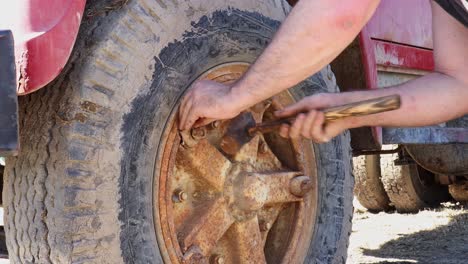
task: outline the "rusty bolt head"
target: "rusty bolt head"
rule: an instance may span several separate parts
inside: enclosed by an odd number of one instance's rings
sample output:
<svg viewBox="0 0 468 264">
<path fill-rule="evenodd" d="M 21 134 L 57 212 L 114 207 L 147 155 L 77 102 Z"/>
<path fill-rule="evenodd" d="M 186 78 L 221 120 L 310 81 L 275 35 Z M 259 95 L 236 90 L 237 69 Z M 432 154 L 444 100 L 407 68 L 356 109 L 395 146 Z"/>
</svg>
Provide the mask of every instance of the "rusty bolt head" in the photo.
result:
<svg viewBox="0 0 468 264">
<path fill-rule="evenodd" d="M 308 176 L 298 176 L 290 180 L 290 192 L 295 195 L 301 197 L 305 195 L 306 193 L 312 189 L 312 182 Z"/>
<path fill-rule="evenodd" d="M 183 257 L 183 263 L 186 264 L 193 264 L 204 263 L 204 257 L 199 248 L 200 247 L 195 246 L 191 246 L 185 253 Z"/>
<path fill-rule="evenodd" d="M 217 128 L 220 126 L 221 122 L 222 121 L 216 120 L 218 121 L 214 121 L 212 124 L 212 128 L 216 129 Z"/>
<path fill-rule="evenodd" d="M 262 221 L 258 224 L 260 225 L 260 230 L 263 232 L 268 231 L 271 227 L 271 223 L 270 223 L 266 221 Z"/>
<path fill-rule="evenodd" d="M 199 127 L 201 128 L 195 128 L 191 130 L 191 136 L 195 139 L 201 139 L 206 137 L 206 129 L 203 127 Z"/>
<path fill-rule="evenodd" d="M 187 200 L 188 196 L 188 194 L 182 190 L 176 190 L 173 195 L 173 201 L 176 202 L 182 202 L 186 200 Z"/>
<path fill-rule="evenodd" d="M 212 257 L 210 263 L 215 264 L 224 264 L 225 262 L 225 260 L 223 256 L 219 255 L 215 255 L 213 256 Z"/>
<path fill-rule="evenodd" d="M 268 147 L 266 143 L 263 141 L 261 141 L 259 145 L 259 152 L 263 154 L 267 152 L 268 151 Z"/>
</svg>

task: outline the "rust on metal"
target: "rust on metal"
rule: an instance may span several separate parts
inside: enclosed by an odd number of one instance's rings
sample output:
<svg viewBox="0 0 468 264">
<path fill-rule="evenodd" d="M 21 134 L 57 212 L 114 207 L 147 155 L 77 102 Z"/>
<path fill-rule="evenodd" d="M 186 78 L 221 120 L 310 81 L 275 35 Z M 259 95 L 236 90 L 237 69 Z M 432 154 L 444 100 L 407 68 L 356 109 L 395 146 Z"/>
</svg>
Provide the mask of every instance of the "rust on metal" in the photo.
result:
<svg viewBox="0 0 468 264">
<path fill-rule="evenodd" d="M 178 132 L 175 122 L 166 134 L 161 162 L 157 165 L 155 189 L 155 227 L 165 263 L 298 263 L 304 261 L 310 239 L 313 234 L 317 199 L 315 158 L 312 147 L 309 142 L 298 140 L 293 141 L 283 139 L 273 133 L 268 138 L 261 134 L 252 136 L 248 141 L 231 151 L 229 149 L 233 143 L 225 139 L 233 120 L 214 122 L 202 129 Z M 272 116 L 275 111 L 293 102 L 292 96 L 286 93 L 267 102 L 255 106 L 247 112 L 255 122 L 261 122 Z M 216 68 L 203 77 L 227 83 L 239 78 L 248 67 L 244 64 L 228 64 Z"/>
<path fill-rule="evenodd" d="M 226 132 L 222 139 L 221 146 L 222 150 L 226 153 L 230 155 L 234 155 L 241 149 L 243 145 L 250 141 L 254 137 L 249 133 L 248 129 L 255 126 L 255 122 L 254 118 L 250 112 L 244 112 L 231 120 Z"/>
<path fill-rule="evenodd" d="M 299 177 L 295 177 L 290 180 L 290 189 L 291 193 L 299 197 L 302 197 L 308 192 L 312 189 L 312 182 L 308 176 L 297 176 Z"/>
<path fill-rule="evenodd" d="M 205 137 L 206 137 L 206 133 L 207 133 L 205 128 L 204 127 L 201 127 L 197 128 L 193 128 L 191 131 L 191 135 L 194 139 L 198 140 L 196 139 L 201 139 Z"/>
<path fill-rule="evenodd" d="M 224 264 L 225 262 L 225 260 L 223 256 L 219 255 L 215 255 L 211 257 L 210 263 L 213 264 Z"/>
<path fill-rule="evenodd" d="M 186 200 L 187 200 L 188 196 L 187 193 L 182 190 L 176 190 L 174 193 L 173 197 L 173 201 L 176 202 L 182 202 Z"/>
</svg>

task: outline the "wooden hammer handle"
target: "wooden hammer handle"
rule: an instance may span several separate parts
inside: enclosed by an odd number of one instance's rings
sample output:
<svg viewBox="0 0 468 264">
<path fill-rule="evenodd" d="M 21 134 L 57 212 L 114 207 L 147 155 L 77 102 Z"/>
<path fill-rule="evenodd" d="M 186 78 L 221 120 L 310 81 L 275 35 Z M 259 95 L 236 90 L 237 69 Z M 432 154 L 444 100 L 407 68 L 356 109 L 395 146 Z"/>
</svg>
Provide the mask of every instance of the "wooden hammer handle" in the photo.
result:
<svg viewBox="0 0 468 264">
<path fill-rule="evenodd" d="M 334 107 L 328 108 L 321 110 L 324 112 L 326 121 L 331 121 L 336 120 L 342 118 L 354 116 L 360 116 L 374 114 L 399 109 L 401 104 L 401 100 L 399 95 L 391 95 L 389 96 L 381 97 L 352 103 Z"/>
<path fill-rule="evenodd" d="M 352 103 L 334 107 L 322 109 L 321 111 L 324 112 L 326 122 L 330 122 L 342 118 L 354 116 L 361 116 L 379 113 L 394 110 L 400 108 L 401 102 L 399 95 L 391 95 L 389 96 L 381 97 Z M 257 124 L 257 126 L 249 129 L 250 134 L 257 132 L 266 133 L 276 130 L 280 125 L 285 124 L 291 125 L 294 121 L 296 117 L 290 117 L 288 118 L 280 119 Z"/>
</svg>

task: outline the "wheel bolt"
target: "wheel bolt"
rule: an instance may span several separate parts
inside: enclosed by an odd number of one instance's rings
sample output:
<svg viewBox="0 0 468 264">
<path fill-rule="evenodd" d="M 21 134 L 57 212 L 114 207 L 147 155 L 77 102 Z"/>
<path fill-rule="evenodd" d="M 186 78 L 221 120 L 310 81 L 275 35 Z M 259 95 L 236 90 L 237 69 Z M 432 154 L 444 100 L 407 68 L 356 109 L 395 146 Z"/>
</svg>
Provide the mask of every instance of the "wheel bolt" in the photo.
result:
<svg viewBox="0 0 468 264">
<path fill-rule="evenodd" d="M 201 139 L 205 137 L 206 137 L 206 131 L 204 127 L 199 127 L 201 128 L 195 128 L 191 130 L 191 135 L 193 138 L 199 140 L 197 139 Z"/>
<path fill-rule="evenodd" d="M 178 202 L 179 203 L 184 201 L 187 200 L 188 196 L 187 193 L 181 190 L 176 190 L 173 195 L 173 200 L 174 202 Z"/>
<path fill-rule="evenodd" d="M 266 221 L 261 221 L 260 224 L 260 230 L 263 232 L 268 231 L 271 227 L 271 223 L 270 223 Z"/>
<path fill-rule="evenodd" d="M 215 255 L 210 259 L 212 259 L 211 263 L 214 264 L 224 264 L 225 262 L 225 260 L 223 256 L 219 255 Z"/>
<path fill-rule="evenodd" d="M 261 141 L 259 147 L 259 152 L 263 154 L 267 152 L 268 151 L 268 147 L 266 143 L 263 141 Z"/>
<path fill-rule="evenodd" d="M 218 120 L 219 121 L 214 121 L 212 124 L 212 128 L 216 129 L 217 128 L 219 127 L 221 122 Z"/>
<path fill-rule="evenodd" d="M 295 195 L 301 197 L 305 195 L 306 193 L 312 189 L 312 182 L 308 176 L 298 176 L 290 180 L 290 192 Z"/>
</svg>

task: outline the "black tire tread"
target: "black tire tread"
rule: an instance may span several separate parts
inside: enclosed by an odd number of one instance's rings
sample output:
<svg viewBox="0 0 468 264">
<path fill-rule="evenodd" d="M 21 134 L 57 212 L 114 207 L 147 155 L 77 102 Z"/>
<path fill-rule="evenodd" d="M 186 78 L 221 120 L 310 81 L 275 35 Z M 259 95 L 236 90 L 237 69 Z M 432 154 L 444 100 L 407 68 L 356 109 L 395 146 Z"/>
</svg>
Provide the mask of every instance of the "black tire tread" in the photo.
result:
<svg viewBox="0 0 468 264">
<path fill-rule="evenodd" d="M 398 154 L 394 154 L 392 155 L 381 155 L 385 157 L 381 159 L 381 163 L 382 179 L 384 187 L 390 199 L 391 203 L 399 213 L 415 213 L 422 209 L 435 206 L 448 199 L 448 193 L 447 188 L 437 184 L 426 186 L 422 185 L 416 178 L 412 181 L 412 177 L 418 177 L 418 164 L 410 164 L 397 166 L 393 162 L 398 158 Z"/>
<path fill-rule="evenodd" d="M 462 182 L 464 183 L 460 183 L 449 185 L 449 192 L 455 201 L 463 203 L 468 203 L 468 182 Z"/>
<path fill-rule="evenodd" d="M 390 200 L 381 181 L 380 162 L 380 155 L 367 155 L 365 156 L 360 156 L 353 159 L 353 170 L 355 178 L 355 186 L 354 193 L 360 204 L 370 211 L 375 212 L 386 211 L 390 209 Z"/>
</svg>

